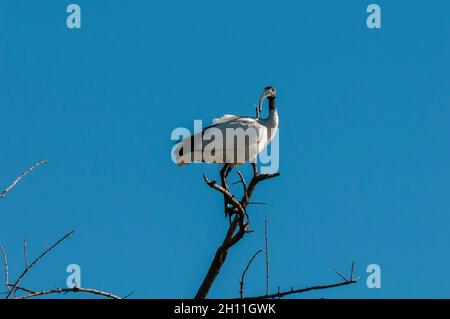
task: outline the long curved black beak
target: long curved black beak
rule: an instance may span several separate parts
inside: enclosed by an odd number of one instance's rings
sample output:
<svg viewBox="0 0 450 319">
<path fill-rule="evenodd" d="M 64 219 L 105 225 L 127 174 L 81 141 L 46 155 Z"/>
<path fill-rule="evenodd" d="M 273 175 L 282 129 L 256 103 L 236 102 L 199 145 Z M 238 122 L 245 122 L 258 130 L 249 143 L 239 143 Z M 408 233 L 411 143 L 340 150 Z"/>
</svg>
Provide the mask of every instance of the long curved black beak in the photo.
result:
<svg viewBox="0 0 450 319">
<path fill-rule="evenodd" d="M 261 95 L 260 98 L 258 108 L 259 109 L 259 113 L 263 112 L 262 111 L 262 105 L 265 99 L 268 97 L 269 93 L 266 89 Z"/>
</svg>

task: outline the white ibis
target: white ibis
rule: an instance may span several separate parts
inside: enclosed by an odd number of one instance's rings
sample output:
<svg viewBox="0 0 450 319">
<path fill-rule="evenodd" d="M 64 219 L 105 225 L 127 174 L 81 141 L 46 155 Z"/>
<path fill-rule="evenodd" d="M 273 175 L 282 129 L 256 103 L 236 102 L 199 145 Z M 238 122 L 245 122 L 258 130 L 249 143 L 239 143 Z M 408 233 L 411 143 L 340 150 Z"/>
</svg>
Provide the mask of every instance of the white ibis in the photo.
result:
<svg viewBox="0 0 450 319">
<path fill-rule="evenodd" d="M 207 127 L 200 133 L 190 136 L 179 142 L 174 146 L 172 155 L 178 165 L 181 166 L 194 162 L 201 162 L 223 164 L 220 174 L 223 186 L 228 189 L 226 178 L 233 167 L 248 162 L 255 163 L 257 155 L 268 145 L 275 135 L 277 131 L 279 123 L 279 119 L 275 104 L 276 95 L 276 91 L 274 87 L 266 87 L 260 97 L 259 105 L 256 117 L 248 117 L 228 114 L 213 120 L 213 125 Z M 267 118 L 263 119 L 259 117 L 265 99 L 269 100 L 269 113 Z"/>
</svg>

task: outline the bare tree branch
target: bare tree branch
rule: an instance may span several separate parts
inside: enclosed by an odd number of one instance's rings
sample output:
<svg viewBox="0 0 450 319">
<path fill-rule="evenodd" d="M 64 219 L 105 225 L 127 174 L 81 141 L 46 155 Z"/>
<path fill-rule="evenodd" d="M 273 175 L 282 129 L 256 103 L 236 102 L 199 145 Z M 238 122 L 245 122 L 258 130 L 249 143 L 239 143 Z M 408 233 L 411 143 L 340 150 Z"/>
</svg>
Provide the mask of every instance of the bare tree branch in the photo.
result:
<svg viewBox="0 0 450 319">
<path fill-rule="evenodd" d="M 30 289 L 19 286 L 16 287 L 16 292 L 19 291 L 27 292 L 30 293 L 34 293 L 34 291 Z M 5 295 L 9 293 L 9 290 L 12 285 L 13 284 L 9 284 L 8 289 L 6 292 L 1 292 L 0 294 Z"/>
<path fill-rule="evenodd" d="M 113 299 L 123 299 L 108 292 L 90 288 L 81 288 L 77 287 L 71 288 L 63 288 L 55 287 L 55 289 L 40 291 L 36 291 L 20 286 L 19 285 L 22 280 L 31 269 L 43 258 L 66 239 L 71 237 L 74 233 L 73 230 L 62 237 L 37 257 L 29 264 L 27 253 L 27 242 L 25 238 L 23 245 L 23 253 L 25 264 L 25 268 L 13 285 L 9 283 L 9 274 L 7 254 L 3 246 L 0 244 L 0 249 L 3 256 L 5 276 L 5 285 L 7 289 L 5 298 L 8 299 L 14 294 L 15 299 L 27 299 L 45 295 L 65 293 L 87 293 L 102 296 Z M 4 198 L 8 192 L 12 190 L 20 181 L 23 178 L 41 165 L 47 163 L 46 159 L 37 162 L 27 170 L 17 177 L 12 184 L 8 186 L 5 190 L 0 193 L 0 199 Z M 25 292 L 27 294 L 17 297 L 16 296 L 17 291 Z M 127 297 L 131 295 L 131 292 Z"/>
<path fill-rule="evenodd" d="M 6 286 L 8 290 L 5 298 L 8 299 L 14 294 L 14 299 L 27 299 L 45 295 L 73 293 L 85 293 L 103 296 L 112 299 L 122 299 L 122 298 L 111 293 L 96 289 L 76 287 L 72 288 L 60 288 L 56 286 L 52 289 L 40 291 L 36 291 L 19 285 L 21 281 L 30 270 L 46 255 L 65 240 L 73 235 L 74 231 L 71 231 L 62 237 L 49 248 L 32 261 L 28 266 L 28 262 L 26 250 L 26 241 L 24 241 L 24 254 L 26 261 L 26 267 L 25 269 L 14 283 L 13 285 L 8 282 L 8 264 L 4 248 L 0 245 L 0 250 L 2 251 L 4 258 L 6 278 Z M 15 297 L 18 291 L 25 292 L 26 294 L 21 296 Z M 133 292 L 124 297 L 126 298 L 132 294 Z"/>
<path fill-rule="evenodd" d="M 221 186 L 216 183 L 216 181 L 209 181 L 209 180 L 204 174 L 203 177 L 207 185 L 220 192 L 226 196 L 228 200 L 234 204 L 238 209 L 241 216 L 245 216 L 245 209 L 239 201 L 227 190 Z"/>
<path fill-rule="evenodd" d="M 253 176 L 249 184 L 246 183 L 242 174 L 238 171 L 240 182 L 243 186 L 244 193 L 241 200 L 238 201 L 228 188 L 218 185 L 215 181 L 211 181 L 204 175 L 204 179 L 207 185 L 224 195 L 227 200 L 233 205 L 232 212 L 234 215 L 224 239 L 221 245 L 217 250 L 205 277 L 195 296 L 196 299 L 202 299 L 206 298 L 210 289 L 226 259 L 229 249 L 243 238 L 245 234 L 250 232 L 248 229 L 249 221 L 245 222 L 245 217 L 248 221 L 247 208 L 250 203 L 250 199 L 256 187 L 259 182 L 279 176 L 279 173 L 271 174 L 258 174 L 256 163 L 252 163 L 253 169 Z M 353 262 L 349 279 L 347 279 L 335 270 L 344 281 L 334 284 L 313 286 L 299 289 L 290 288 L 291 290 L 282 292 L 278 287 L 278 293 L 269 294 L 269 264 L 267 218 L 265 218 L 266 273 L 266 288 L 265 295 L 250 298 L 264 299 L 279 298 L 293 294 L 303 293 L 308 291 L 326 289 L 348 285 L 355 284 L 357 280 L 353 280 L 354 264 Z M 261 251 L 258 251 L 250 260 L 242 275 L 240 282 L 240 297 L 244 299 L 244 281 L 246 272 L 255 258 Z"/>
<path fill-rule="evenodd" d="M 113 294 L 99 290 L 95 289 L 85 288 L 78 288 L 74 287 L 76 288 L 55 288 L 55 289 L 36 292 L 30 292 L 29 294 L 15 298 L 18 299 L 27 299 L 45 295 L 67 293 L 87 293 L 96 295 L 100 295 L 111 299 L 122 299 L 122 298 Z"/>
<path fill-rule="evenodd" d="M 35 291 L 31 290 L 31 289 L 19 286 L 17 286 L 16 289 L 16 291 L 22 291 L 30 293 L 35 293 Z M 7 289 L 10 289 L 13 285 L 14 284 L 9 284 L 9 288 Z M 7 294 L 6 292 L 5 294 Z"/>
<path fill-rule="evenodd" d="M 4 262 L 5 281 L 5 285 L 9 292 L 10 289 L 9 284 L 9 277 L 8 262 L 7 255 L 5 250 L 3 246 L 1 245 L 0 244 L 0 249 L 2 253 Z"/>
<path fill-rule="evenodd" d="M 237 171 L 238 176 L 239 174 L 240 180 L 240 181 L 243 187 L 244 200 L 247 204 L 248 203 L 247 192 L 247 186 L 244 178 L 242 173 L 239 171 Z"/>
<path fill-rule="evenodd" d="M 243 299 L 244 297 L 244 291 L 245 277 L 246 273 L 248 270 L 251 264 L 258 254 L 262 252 L 262 250 L 258 250 L 252 257 L 249 261 L 245 269 L 242 274 L 240 281 L 240 298 Z"/>
<path fill-rule="evenodd" d="M 273 294 L 257 296 L 258 297 L 247 297 L 244 299 L 268 299 L 281 298 L 289 295 L 302 293 L 315 290 L 320 290 L 333 288 L 343 286 L 349 285 L 358 283 L 354 280 L 350 281 L 344 281 L 339 283 L 327 285 L 321 285 L 309 287 L 298 289 L 292 289 L 288 291 L 282 292 L 278 292 Z"/>
<path fill-rule="evenodd" d="M 242 239 L 248 231 L 249 222 L 245 222 L 245 218 L 247 214 L 246 210 L 251 197 L 257 184 L 262 181 L 278 176 L 279 176 L 279 173 L 273 174 L 258 174 L 254 165 L 254 174 L 249 184 L 244 187 L 245 191 L 240 201 L 235 198 L 228 190 L 218 184 L 214 181 L 209 181 L 205 175 L 203 176 L 207 185 L 224 195 L 233 205 L 234 216 L 230 224 L 229 228 L 221 245 L 217 250 L 205 277 L 195 296 L 196 299 L 205 299 L 213 283 L 226 259 L 229 249 Z M 238 174 L 241 179 L 241 182 L 245 184 L 242 174 Z"/>
<path fill-rule="evenodd" d="M 37 162 L 24 172 L 15 179 L 13 183 L 0 193 L 0 199 L 4 198 L 8 192 L 12 190 L 19 182 L 19 181 L 38 167 L 43 164 L 45 164 L 49 162 L 46 160 L 42 160 Z"/>
<path fill-rule="evenodd" d="M 40 259 L 50 252 L 63 241 L 68 238 L 72 236 L 74 233 L 74 231 L 72 231 L 66 234 L 56 242 L 40 255 L 36 258 L 33 261 L 29 266 L 25 268 L 21 275 L 18 278 L 13 285 L 13 286 L 9 293 L 7 294 L 6 299 L 8 299 L 11 295 L 11 294 L 15 292 L 16 288 L 19 284 L 20 282 L 23 278 L 28 272 L 30 270 L 38 263 Z"/>
<path fill-rule="evenodd" d="M 127 299 L 136 292 L 133 291 L 127 294 L 127 295 L 120 299 Z"/>
<path fill-rule="evenodd" d="M 352 263 L 350 275 L 349 280 L 351 281 L 353 280 L 354 270 L 355 262 L 353 261 Z"/>
<path fill-rule="evenodd" d="M 335 268 L 334 267 L 334 272 L 341 278 L 345 281 L 347 281 L 347 279 Z"/>
</svg>

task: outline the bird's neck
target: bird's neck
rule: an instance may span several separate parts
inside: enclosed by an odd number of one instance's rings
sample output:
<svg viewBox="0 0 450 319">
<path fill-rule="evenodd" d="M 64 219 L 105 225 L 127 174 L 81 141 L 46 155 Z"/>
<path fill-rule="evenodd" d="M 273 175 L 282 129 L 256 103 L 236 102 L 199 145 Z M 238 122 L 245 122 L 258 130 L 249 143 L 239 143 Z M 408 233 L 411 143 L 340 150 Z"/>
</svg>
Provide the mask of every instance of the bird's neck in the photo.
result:
<svg viewBox="0 0 450 319">
<path fill-rule="evenodd" d="M 278 115 L 275 104 L 275 98 L 269 98 L 269 115 L 265 120 L 268 126 L 273 128 L 277 128 L 278 126 Z"/>
<path fill-rule="evenodd" d="M 276 110 L 275 101 L 275 97 L 270 97 L 269 99 L 268 97 L 269 103 L 269 110 L 271 111 Z"/>
</svg>

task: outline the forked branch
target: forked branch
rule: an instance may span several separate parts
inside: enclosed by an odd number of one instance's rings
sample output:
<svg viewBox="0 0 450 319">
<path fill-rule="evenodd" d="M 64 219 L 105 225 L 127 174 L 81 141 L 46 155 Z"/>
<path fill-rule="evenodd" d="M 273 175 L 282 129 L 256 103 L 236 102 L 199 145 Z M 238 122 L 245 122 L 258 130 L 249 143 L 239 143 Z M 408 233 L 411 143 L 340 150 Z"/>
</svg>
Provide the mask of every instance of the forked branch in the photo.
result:
<svg viewBox="0 0 450 319">
<path fill-rule="evenodd" d="M 10 289 L 9 280 L 9 278 L 8 261 L 6 252 L 3 246 L 1 245 L 0 244 L 0 249 L 2 253 L 3 257 L 4 266 L 5 280 L 5 285 L 9 292 Z"/>
<path fill-rule="evenodd" d="M 122 298 L 113 294 L 99 290 L 87 288 L 79 288 L 75 287 L 73 288 L 57 288 L 49 290 L 34 292 L 27 289 L 29 293 L 29 294 L 18 297 L 15 299 L 28 299 L 40 296 L 47 295 L 56 294 L 79 293 L 84 293 L 103 296 L 112 299 L 122 299 Z"/>
<path fill-rule="evenodd" d="M 242 274 L 240 281 L 240 298 L 243 299 L 244 297 L 244 290 L 245 280 L 245 276 L 251 264 L 258 254 L 262 252 L 262 250 L 258 250 L 252 257 L 249 261 L 247 265 Z"/>
<path fill-rule="evenodd" d="M 70 237 L 74 234 L 74 231 L 70 231 L 70 232 L 66 234 L 36 258 L 34 259 L 30 265 L 26 265 L 25 269 L 24 270 L 13 284 L 11 289 L 7 295 L 6 298 L 7 299 L 14 293 L 15 293 L 17 287 L 26 274 L 46 255 L 49 253 L 62 242 L 66 239 Z"/>
<path fill-rule="evenodd" d="M 205 175 L 204 178 L 206 184 L 215 190 L 223 194 L 232 205 L 234 214 L 223 242 L 217 250 L 206 275 L 202 283 L 195 296 L 196 299 L 205 299 L 213 283 L 226 259 L 229 249 L 242 239 L 245 235 L 250 232 L 248 229 L 249 224 L 247 213 L 247 207 L 257 184 L 262 181 L 279 176 L 279 173 L 271 174 L 258 174 L 254 165 L 254 174 L 249 184 L 247 185 L 241 173 L 238 173 L 244 190 L 241 200 L 237 200 L 235 196 L 230 191 L 219 185 L 214 181 L 210 181 Z"/>
<path fill-rule="evenodd" d="M 40 291 L 35 291 L 31 289 L 20 286 L 20 283 L 31 269 L 37 265 L 43 258 L 58 246 L 65 240 L 71 237 L 74 233 L 74 230 L 64 235 L 36 258 L 28 265 L 28 261 L 26 247 L 26 241 L 24 241 L 24 248 L 25 268 L 13 284 L 9 283 L 8 259 L 4 247 L 0 245 L 0 250 L 3 256 L 5 275 L 5 283 L 7 290 L 5 299 L 13 298 L 16 299 L 27 299 L 44 295 L 74 293 L 85 293 L 104 296 L 105 297 L 113 299 L 123 299 L 108 292 L 95 289 L 78 287 L 70 288 L 63 288 L 55 287 L 55 289 Z M 19 296 L 15 295 L 19 292 L 25 292 L 26 294 Z"/>
<path fill-rule="evenodd" d="M 35 291 L 31 289 L 23 287 L 19 285 L 30 270 L 37 265 L 40 260 L 42 259 L 65 240 L 71 237 L 74 233 L 74 231 L 70 231 L 59 239 L 30 263 L 28 262 L 27 245 L 27 241 L 24 239 L 23 248 L 23 255 L 25 263 L 25 268 L 12 285 L 9 281 L 9 275 L 8 260 L 6 251 L 2 245 L 0 245 L 0 251 L 3 257 L 4 268 L 5 284 L 7 290 L 4 294 L 6 295 L 6 299 L 12 298 L 19 299 L 27 299 L 45 295 L 67 293 L 85 293 L 104 296 L 105 297 L 113 299 L 122 299 L 116 295 L 96 289 L 76 287 L 72 288 L 63 288 L 55 287 L 55 289 L 40 291 Z M 4 190 L 0 194 L 0 199 L 4 198 L 25 176 L 29 174 L 39 166 L 47 163 L 46 159 L 37 162 L 21 174 Z M 26 293 L 25 295 L 17 296 L 18 292 Z"/>
<path fill-rule="evenodd" d="M 349 285 L 355 284 L 358 282 L 354 278 L 354 261 L 352 264 L 350 275 L 348 279 L 338 273 L 338 275 L 344 280 L 338 283 L 325 285 L 318 285 L 304 288 L 296 289 L 292 288 L 287 291 L 280 291 L 279 289 L 277 293 L 269 294 L 253 297 L 248 297 L 244 299 L 268 299 L 281 298 L 290 295 L 304 293 L 310 291 L 317 290 L 321 290 L 334 288 Z"/>
<path fill-rule="evenodd" d="M 263 295 L 255 297 L 248 297 L 244 299 L 270 299 L 281 298 L 289 295 L 302 293 L 315 290 L 320 290 L 334 288 L 348 285 L 355 284 L 358 282 L 354 280 L 351 281 L 344 281 L 339 283 L 327 285 L 322 285 L 314 286 L 298 289 L 292 289 L 288 291 L 282 292 L 280 291 L 276 293 L 267 295 Z"/>
<path fill-rule="evenodd" d="M 249 223 L 247 211 L 247 207 L 250 203 L 250 199 L 255 189 L 259 182 L 279 176 L 279 173 L 271 174 L 258 174 L 256 166 L 257 165 L 253 164 L 253 176 L 250 182 L 246 183 L 242 174 L 238 171 L 240 182 L 243 186 L 243 195 L 241 200 L 237 200 L 235 196 L 226 188 L 217 184 L 216 181 L 210 181 L 204 174 L 204 179 L 207 185 L 225 196 L 226 200 L 232 204 L 233 217 L 222 243 L 217 250 L 206 275 L 202 283 L 195 296 L 196 299 L 203 299 L 207 297 L 212 285 L 220 271 L 226 259 L 229 249 L 242 239 L 246 234 L 250 232 L 248 229 Z M 276 298 L 281 298 L 289 295 L 303 293 L 309 291 L 327 289 L 348 285 L 355 284 L 354 273 L 354 262 L 352 266 L 349 279 L 337 273 L 343 280 L 342 282 L 326 285 L 320 285 L 297 289 L 292 288 L 288 291 L 280 291 L 270 294 L 269 291 L 269 272 L 268 249 L 267 220 L 266 218 L 265 225 L 266 263 L 266 293 L 263 295 L 249 298 L 265 299 Z M 245 275 L 254 260 L 261 250 L 253 255 L 243 273 L 240 280 L 240 298 L 244 298 L 244 293 Z"/>
</svg>

